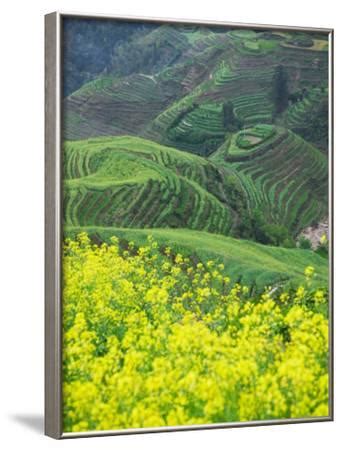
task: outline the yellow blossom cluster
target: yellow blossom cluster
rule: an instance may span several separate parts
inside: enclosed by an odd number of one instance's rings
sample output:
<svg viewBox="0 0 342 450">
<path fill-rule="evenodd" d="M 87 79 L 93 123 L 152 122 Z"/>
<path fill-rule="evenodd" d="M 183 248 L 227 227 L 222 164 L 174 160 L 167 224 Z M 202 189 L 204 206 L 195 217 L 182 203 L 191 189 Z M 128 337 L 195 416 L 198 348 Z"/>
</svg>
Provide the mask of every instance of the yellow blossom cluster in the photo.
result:
<svg viewBox="0 0 342 450">
<path fill-rule="evenodd" d="M 231 283 L 222 264 L 211 261 L 195 263 L 168 247 L 163 249 L 150 237 L 146 246 L 136 248 L 132 242 L 123 250 L 115 236 L 110 244 L 93 245 L 84 232 L 74 240 L 66 239 L 63 260 L 63 397 L 64 431 L 110 430 L 132 428 L 203 424 L 268 419 L 328 416 L 328 344 L 327 293 L 325 288 L 311 292 L 309 284 L 292 291 L 274 294 L 267 288 L 263 294 L 251 296 L 248 287 Z M 314 275 L 313 267 L 305 270 L 306 278 Z"/>
</svg>

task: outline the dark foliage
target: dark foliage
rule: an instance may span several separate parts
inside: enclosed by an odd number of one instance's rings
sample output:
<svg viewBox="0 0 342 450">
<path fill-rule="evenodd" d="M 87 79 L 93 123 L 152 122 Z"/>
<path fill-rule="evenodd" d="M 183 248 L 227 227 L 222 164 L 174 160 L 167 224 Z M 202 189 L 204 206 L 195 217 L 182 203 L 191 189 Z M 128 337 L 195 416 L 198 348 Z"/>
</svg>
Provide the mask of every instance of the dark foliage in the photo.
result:
<svg viewBox="0 0 342 450">
<path fill-rule="evenodd" d="M 281 113 L 287 108 L 288 104 L 289 97 L 288 84 L 288 75 L 286 70 L 283 65 L 278 65 L 275 69 L 272 82 L 272 98 L 274 105 L 274 110 L 275 114 Z"/>
<path fill-rule="evenodd" d="M 64 95 L 68 95 L 79 88 L 86 82 L 92 80 L 105 71 L 115 56 L 117 49 L 137 36 L 142 35 L 156 28 L 158 25 L 130 22 L 109 20 L 67 18 L 63 20 L 63 48 L 64 68 L 63 85 Z"/>
<path fill-rule="evenodd" d="M 240 119 L 238 119 L 234 112 L 233 102 L 229 101 L 223 104 L 223 114 L 224 128 L 228 130 L 233 132 L 238 130 L 242 128 L 242 123 Z"/>
<path fill-rule="evenodd" d="M 311 241 L 307 238 L 303 236 L 302 235 L 299 239 L 298 244 L 299 248 L 304 249 L 311 249 Z"/>
</svg>

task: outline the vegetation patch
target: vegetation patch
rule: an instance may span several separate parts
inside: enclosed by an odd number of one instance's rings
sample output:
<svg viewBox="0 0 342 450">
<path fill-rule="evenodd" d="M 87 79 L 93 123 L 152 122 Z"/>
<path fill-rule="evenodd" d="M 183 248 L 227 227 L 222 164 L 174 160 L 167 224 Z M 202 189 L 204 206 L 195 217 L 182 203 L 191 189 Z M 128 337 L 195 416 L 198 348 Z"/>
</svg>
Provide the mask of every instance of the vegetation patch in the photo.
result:
<svg viewBox="0 0 342 450">
<path fill-rule="evenodd" d="M 256 40 L 245 40 L 244 43 L 244 47 L 248 50 L 252 52 L 258 53 L 260 48 L 259 46 L 259 42 Z"/>
<path fill-rule="evenodd" d="M 238 38 L 245 40 L 255 39 L 257 35 L 257 34 L 255 31 L 246 29 L 238 29 L 230 31 L 230 35 L 235 37 Z"/>
<path fill-rule="evenodd" d="M 237 146 L 242 149 L 250 149 L 254 147 L 258 144 L 260 144 L 275 134 L 275 127 L 268 125 L 256 125 L 255 127 L 247 129 L 242 130 L 236 135 L 235 140 Z"/>
</svg>

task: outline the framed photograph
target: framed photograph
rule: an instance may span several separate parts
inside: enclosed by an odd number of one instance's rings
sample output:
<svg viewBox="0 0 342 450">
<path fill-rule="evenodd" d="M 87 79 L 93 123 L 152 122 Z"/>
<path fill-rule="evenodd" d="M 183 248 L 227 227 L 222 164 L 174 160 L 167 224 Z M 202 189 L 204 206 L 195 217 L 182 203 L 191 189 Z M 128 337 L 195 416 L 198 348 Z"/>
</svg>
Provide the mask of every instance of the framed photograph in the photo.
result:
<svg viewBox="0 0 342 450">
<path fill-rule="evenodd" d="M 329 29 L 62 13 L 45 15 L 46 33 L 46 337 L 45 433 L 60 438 L 333 420 L 333 249 L 332 179 L 333 175 L 333 30 Z"/>
</svg>

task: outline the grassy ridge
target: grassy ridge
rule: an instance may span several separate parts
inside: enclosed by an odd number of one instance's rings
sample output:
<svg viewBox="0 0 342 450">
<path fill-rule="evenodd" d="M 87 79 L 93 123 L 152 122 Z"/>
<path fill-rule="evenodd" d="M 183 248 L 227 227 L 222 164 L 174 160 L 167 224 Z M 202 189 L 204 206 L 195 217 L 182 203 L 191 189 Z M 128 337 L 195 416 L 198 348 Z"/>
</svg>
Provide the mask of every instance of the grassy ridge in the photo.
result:
<svg viewBox="0 0 342 450">
<path fill-rule="evenodd" d="M 328 276 L 328 267 L 327 260 L 309 250 L 289 249 L 267 246 L 244 240 L 239 240 L 229 237 L 185 229 L 127 229 L 107 227 L 68 227 L 64 228 L 66 236 L 74 238 L 80 231 L 85 231 L 97 242 L 110 242 L 110 238 L 114 235 L 127 241 L 133 241 L 139 245 L 143 245 L 147 242 L 147 238 L 150 234 L 162 246 L 170 246 L 173 252 L 179 252 L 185 255 L 195 255 L 199 260 L 204 261 L 215 259 L 224 264 L 227 273 L 233 281 L 238 281 L 249 286 L 254 286 L 260 291 L 266 285 L 286 284 L 290 281 L 296 284 L 304 282 L 303 270 L 310 265 L 316 268 L 317 276 L 316 280 L 318 284 L 327 284 Z"/>
</svg>

